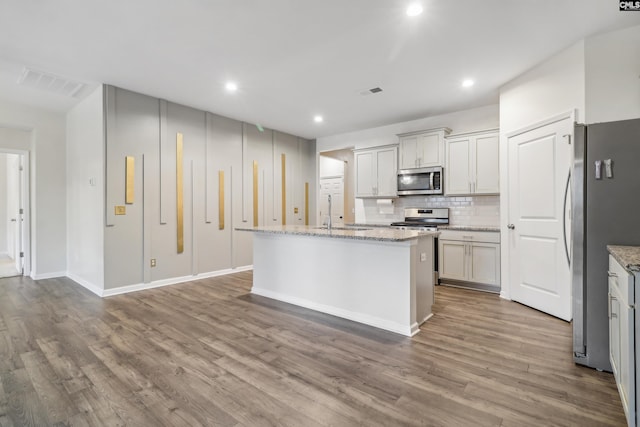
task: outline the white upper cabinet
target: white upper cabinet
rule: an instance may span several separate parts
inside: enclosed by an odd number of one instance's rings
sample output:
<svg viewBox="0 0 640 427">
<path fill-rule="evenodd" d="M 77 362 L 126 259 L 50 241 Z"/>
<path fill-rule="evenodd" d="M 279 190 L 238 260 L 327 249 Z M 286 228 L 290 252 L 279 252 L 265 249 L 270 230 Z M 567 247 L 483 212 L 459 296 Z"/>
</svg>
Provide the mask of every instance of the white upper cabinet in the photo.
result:
<svg viewBox="0 0 640 427">
<path fill-rule="evenodd" d="M 355 197 L 361 198 L 368 197 L 397 197 L 397 146 L 386 146 L 354 151 L 356 168 L 356 182 Z"/>
<path fill-rule="evenodd" d="M 447 128 L 440 128 L 431 130 L 399 134 L 400 165 L 400 169 L 407 169 L 438 166 L 443 166 L 445 162 L 445 158 L 444 137 L 452 131 Z"/>
<path fill-rule="evenodd" d="M 445 195 L 495 194 L 499 194 L 499 130 L 489 130 L 480 132 L 452 135 L 445 139 L 447 161 L 445 169 Z"/>
</svg>

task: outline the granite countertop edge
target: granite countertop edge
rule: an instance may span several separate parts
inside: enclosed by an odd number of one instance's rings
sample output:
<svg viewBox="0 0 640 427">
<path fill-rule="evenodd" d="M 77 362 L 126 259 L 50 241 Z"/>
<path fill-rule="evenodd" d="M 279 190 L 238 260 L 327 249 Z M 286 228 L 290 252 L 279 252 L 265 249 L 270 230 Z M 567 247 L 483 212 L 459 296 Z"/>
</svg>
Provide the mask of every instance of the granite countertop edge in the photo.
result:
<svg viewBox="0 0 640 427">
<path fill-rule="evenodd" d="M 496 232 L 500 232 L 500 227 L 496 226 L 490 226 L 460 225 L 446 225 L 442 226 L 438 226 L 438 230 L 451 230 L 456 231 L 454 230 L 467 231 L 477 231 Z"/>
<path fill-rule="evenodd" d="M 487 226 L 483 225 L 479 226 L 475 225 L 439 225 L 438 228 L 440 230 L 444 230 L 475 231 L 500 232 L 500 226 Z M 348 226 L 361 227 L 366 227 L 379 228 L 390 227 L 390 224 L 383 224 L 375 223 L 371 224 L 363 223 L 356 223 L 352 224 L 348 224 Z"/>
<path fill-rule="evenodd" d="M 629 272 L 633 274 L 640 272 L 640 246 L 629 246 L 607 245 L 607 250 L 614 258 L 621 265 Z"/>
<path fill-rule="evenodd" d="M 236 227 L 234 230 L 271 234 L 294 235 L 316 237 L 335 238 L 340 239 L 373 241 L 390 242 L 401 242 L 416 239 L 422 236 L 437 236 L 439 232 L 421 232 L 405 230 L 374 230 L 376 229 L 368 230 L 337 230 L 335 229 L 330 232 L 326 229 L 306 228 L 294 226 L 288 228 L 278 227 Z"/>
</svg>

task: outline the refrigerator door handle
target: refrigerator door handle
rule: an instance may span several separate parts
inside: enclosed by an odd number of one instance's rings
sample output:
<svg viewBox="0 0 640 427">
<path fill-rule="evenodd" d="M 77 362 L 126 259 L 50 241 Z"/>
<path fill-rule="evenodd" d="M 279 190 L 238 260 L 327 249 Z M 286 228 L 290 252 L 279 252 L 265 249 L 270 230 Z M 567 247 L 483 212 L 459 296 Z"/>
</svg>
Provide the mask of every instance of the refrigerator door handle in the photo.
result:
<svg viewBox="0 0 640 427">
<path fill-rule="evenodd" d="M 563 207 L 563 238 L 564 244 L 568 265 L 570 268 L 571 264 L 568 242 L 567 239 L 567 223 L 566 219 L 567 207 L 567 200 L 570 187 L 571 179 L 571 169 L 569 169 L 566 186 L 565 189 Z"/>
</svg>

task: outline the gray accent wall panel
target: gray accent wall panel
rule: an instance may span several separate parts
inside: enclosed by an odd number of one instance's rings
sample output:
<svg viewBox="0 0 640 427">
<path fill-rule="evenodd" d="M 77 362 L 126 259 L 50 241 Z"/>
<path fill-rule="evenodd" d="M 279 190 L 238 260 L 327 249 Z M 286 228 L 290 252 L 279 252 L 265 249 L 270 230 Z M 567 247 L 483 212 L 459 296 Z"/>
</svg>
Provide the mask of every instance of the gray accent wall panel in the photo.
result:
<svg viewBox="0 0 640 427">
<path fill-rule="evenodd" d="M 286 153 L 287 179 L 287 224 L 304 224 L 304 182 L 310 182 L 311 213 L 315 204 L 315 146 L 294 136 L 266 129 L 262 132 L 255 126 L 188 107 L 106 85 L 105 119 L 105 182 L 105 290 L 148 283 L 164 283 L 252 265 L 252 233 L 234 231 L 235 226 L 253 225 L 253 161 L 258 161 L 258 209 L 259 225 L 281 225 L 282 216 L 281 154 Z M 178 132 L 183 134 L 184 252 L 177 252 L 176 157 L 176 136 Z M 125 205 L 125 156 L 135 156 L 135 202 Z M 224 228 L 220 229 L 219 202 L 219 171 L 224 171 Z M 126 215 L 114 215 L 115 206 L 126 206 Z M 293 213 L 295 207 L 299 207 L 297 215 Z M 157 266 L 150 267 L 153 258 Z"/>
<path fill-rule="evenodd" d="M 105 289 L 140 283 L 144 283 L 143 207 L 143 155 L 156 149 L 159 135 L 158 100 L 150 97 L 120 89 L 110 88 L 107 92 L 107 104 L 112 106 L 111 113 L 107 118 L 106 153 L 106 210 L 111 216 L 105 230 Z M 134 204 L 125 204 L 125 156 L 133 156 L 135 160 Z M 112 215 L 116 206 L 126 206 L 126 215 Z"/>
</svg>

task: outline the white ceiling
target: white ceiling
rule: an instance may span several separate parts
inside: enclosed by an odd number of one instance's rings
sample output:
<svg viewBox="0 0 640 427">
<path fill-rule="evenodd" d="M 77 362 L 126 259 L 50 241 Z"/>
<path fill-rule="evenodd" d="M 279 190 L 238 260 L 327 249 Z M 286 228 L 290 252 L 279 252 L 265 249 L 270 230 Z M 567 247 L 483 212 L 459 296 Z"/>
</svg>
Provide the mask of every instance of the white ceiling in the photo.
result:
<svg viewBox="0 0 640 427">
<path fill-rule="evenodd" d="M 500 86 L 553 54 L 590 35 L 640 24 L 640 12 L 620 12 L 615 0 L 422 0 L 425 12 L 414 19 L 405 15 L 408 0 L 108 0 L 0 0 L 0 98 L 65 112 L 79 100 L 16 85 L 24 66 L 94 85 L 106 83 L 308 138 L 319 137 L 496 103 Z M 235 79 L 241 89 L 233 95 L 225 92 L 224 83 Z M 470 89 L 461 88 L 462 78 L 473 78 L 478 83 Z M 360 92 L 378 86 L 383 92 L 362 97 Z M 315 114 L 324 115 L 325 123 L 317 124 L 312 121 Z"/>
</svg>

